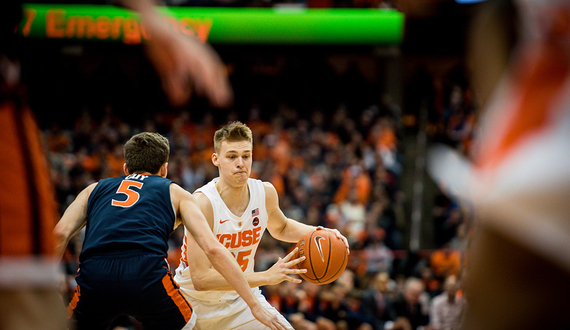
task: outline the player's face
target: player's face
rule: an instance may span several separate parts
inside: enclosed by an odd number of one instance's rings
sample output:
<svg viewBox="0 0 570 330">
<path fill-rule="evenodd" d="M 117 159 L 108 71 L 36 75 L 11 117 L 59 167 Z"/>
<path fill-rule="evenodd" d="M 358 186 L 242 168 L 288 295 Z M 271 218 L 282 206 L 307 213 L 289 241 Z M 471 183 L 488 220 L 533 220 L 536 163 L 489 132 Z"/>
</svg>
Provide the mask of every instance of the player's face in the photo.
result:
<svg viewBox="0 0 570 330">
<path fill-rule="evenodd" d="M 216 156 L 213 163 L 218 166 L 221 178 L 231 184 L 239 185 L 246 184 L 249 177 L 252 163 L 252 145 L 249 141 L 243 141 L 231 142 L 223 141 L 220 148 L 220 152 Z"/>
</svg>

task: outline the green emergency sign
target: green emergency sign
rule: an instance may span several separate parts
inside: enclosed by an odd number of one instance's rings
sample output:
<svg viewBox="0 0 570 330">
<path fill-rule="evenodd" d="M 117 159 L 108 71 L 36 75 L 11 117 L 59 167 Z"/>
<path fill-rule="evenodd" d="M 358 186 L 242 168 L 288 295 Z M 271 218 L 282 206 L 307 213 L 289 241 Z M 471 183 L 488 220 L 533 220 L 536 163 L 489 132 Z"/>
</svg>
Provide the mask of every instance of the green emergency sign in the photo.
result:
<svg viewBox="0 0 570 330">
<path fill-rule="evenodd" d="M 402 42 L 404 26 L 404 15 L 396 10 L 390 9 L 317 9 L 295 8 L 227 8 L 192 7 L 159 7 L 168 25 L 172 28 L 180 32 L 214 44 L 319 44 L 392 45 Z M 151 37 L 140 22 L 138 15 L 122 8 L 103 5 L 79 5 L 25 4 L 24 9 L 24 18 L 18 28 L 18 33 L 27 38 L 39 38 L 120 42 L 128 44 L 138 44 Z"/>
</svg>

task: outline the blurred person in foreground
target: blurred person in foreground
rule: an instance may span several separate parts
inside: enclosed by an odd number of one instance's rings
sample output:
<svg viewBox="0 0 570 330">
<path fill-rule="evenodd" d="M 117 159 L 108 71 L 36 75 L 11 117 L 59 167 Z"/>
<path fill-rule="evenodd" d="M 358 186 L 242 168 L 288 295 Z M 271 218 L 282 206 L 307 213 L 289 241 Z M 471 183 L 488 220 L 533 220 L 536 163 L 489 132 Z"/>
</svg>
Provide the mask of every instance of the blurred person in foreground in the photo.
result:
<svg viewBox="0 0 570 330">
<path fill-rule="evenodd" d="M 474 22 L 470 50 L 475 87 L 485 105 L 478 129 L 473 165 L 452 153 L 440 153 L 434 165 L 448 175 L 433 175 L 450 189 L 458 179 L 464 182 L 449 191 L 472 204 L 477 221 L 468 254 L 465 284 L 465 295 L 468 305 L 463 329 L 570 329 L 569 301 L 570 288 L 570 160 L 570 2 L 566 0 L 515 0 L 511 3 L 499 1 L 482 4 L 485 8 Z M 511 53 L 512 27 L 505 24 L 514 12 L 519 20 L 515 26 L 519 40 Z"/>
<path fill-rule="evenodd" d="M 211 157 L 212 163 L 218 168 L 219 176 L 197 190 L 194 195 L 209 224 L 210 229 L 223 245 L 233 254 L 247 278 L 252 291 L 262 304 L 280 318 L 283 322 L 287 322 L 279 312 L 269 304 L 258 286 L 277 284 L 287 280 L 299 284 L 301 280 L 292 276 L 307 271 L 294 268 L 304 257 L 294 259 L 296 248 L 264 272 L 254 272 L 255 256 L 262 236 L 267 228 L 273 238 L 286 242 L 296 243 L 306 234 L 316 230 L 328 230 L 332 239 L 340 239 L 345 244 L 348 254 L 348 241 L 338 230 L 311 226 L 286 217 L 280 208 L 277 191 L 271 183 L 250 178 L 253 154 L 253 141 L 251 129 L 237 120 L 227 124 L 214 133 L 214 152 Z M 196 242 L 186 229 L 180 264 L 176 271 L 175 281 L 181 285 L 181 291 L 192 305 L 196 306 L 197 321 L 196 328 L 204 330 L 211 329 L 238 329 L 251 330 L 268 328 L 254 319 L 242 300 L 228 283 L 211 264 L 204 254 L 197 250 Z M 288 323 L 287 329 L 293 329 Z"/>
<path fill-rule="evenodd" d="M 65 328 L 62 301 L 58 291 L 60 276 L 52 232 L 58 218 L 57 206 L 54 198 L 55 194 L 34 113 L 27 103 L 24 84 L 21 80 L 21 65 L 19 59 L 18 39 L 15 32 L 22 16 L 22 4 L 18 1 L 0 1 L 0 151 L 0 168 L 9 173 L 0 177 L 0 315 L 0 329 L 40 329 L 45 330 Z M 151 39 L 145 45 L 146 56 L 155 68 L 170 102 L 175 106 L 187 103 L 192 90 L 208 98 L 213 105 L 223 106 L 231 102 L 232 96 L 224 67 L 218 57 L 209 46 L 170 30 L 149 0 L 122 0 L 115 3 L 139 12 Z"/>
<path fill-rule="evenodd" d="M 143 132 L 132 136 L 124 146 L 125 163 L 123 167 L 125 176 L 104 179 L 85 188 L 70 205 L 54 229 L 57 251 L 61 256 L 69 240 L 85 226 L 85 236 L 76 278 L 77 286 L 74 296 L 68 307 L 68 317 L 75 321 L 76 329 L 107 329 L 113 320 L 122 315 L 131 315 L 141 322 L 144 329 L 168 330 L 193 329 L 197 318 L 192 307 L 180 292 L 166 260 L 169 236 L 178 225 L 183 224 L 187 232 L 191 234 L 199 247 L 191 253 L 203 250 L 211 264 L 241 296 L 251 310 L 252 315 L 261 323 L 273 330 L 284 330 L 284 325 L 262 305 L 250 290 L 244 275 L 234 258 L 213 235 L 193 196 L 166 177 L 168 172 L 169 141 L 160 134 Z"/>
</svg>

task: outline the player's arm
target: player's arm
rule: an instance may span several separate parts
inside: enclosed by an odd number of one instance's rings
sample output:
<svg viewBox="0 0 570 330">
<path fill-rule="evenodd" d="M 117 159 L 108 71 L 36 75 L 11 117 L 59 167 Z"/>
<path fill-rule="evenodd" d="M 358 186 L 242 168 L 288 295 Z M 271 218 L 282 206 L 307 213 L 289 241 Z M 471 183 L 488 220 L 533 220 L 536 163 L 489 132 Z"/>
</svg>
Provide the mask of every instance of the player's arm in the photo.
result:
<svg viewBox="0 0 570 330">
<path fill-rule="evenodd" d="M 213 106 L 227 106 L 232 102 L 233 96 L 226 69 L 219 57 L 212 47 L 196 38 L 184 35 L 169 27 L 164 18 L 154 7 L 153 0 L 115 0 L 119 5 L 138 12 L 150 37 L 145 43 L 144 47 L 147 57 L 154 67 L 162 83 L 163 89 L 172 105 L 179 106 L 187 103 L 193 90 L 199 95 L 207 97 Z"/>
<path fill-rule="evenodd" d="M 329 230 L 336 234 L 336 236 L 344 241 L 348 253 L 349 251 L 349 247 L 347 239 L 336 229 L 326 229 L 322 227 L 318 227 L 307 225 L 295 220 L 286 217 L 279 206 L 278 194 L 274 186 L 268 182 L 264 182 L 264 186 L 266 197 L 266 206 L 268 214 L 268 224 L 267 228 L 271 235 L 275 238 L 282 241 L 294 243 L 298 242 L 304 235 L 315 230 Z"/>
<path fill-rule="evenodd" d="M 57 256 L 61 258 L 70 239 L 80 231 L 85 226 L 87 218 L 87 213 L 88 199 L 91 193 L 97 184 L 98 183 L 93 183 L 83 190 L 69 206 L 64 213 L 62 217 L 55 227 L 53 233 L 55 240 Z"/>
<path fill-rule="evenodd" d="M 191 237 L 187 237 L 187 251 L 192 251 L 187 257 L 189 266 L 191 269 L 192 282 L 196 290 L 203 291 L 224 291 L 235 290 L 232 286 L 212 265 L 204 252 L 200 249 L 198 243 Z M 268 270 L 261 272 L 248 273 L 244 274 L 250 287 L 254 287 L 277 284 L 286 280 L 298 283 L 302 280 L 289 276 L 292 274 L 299 274 L 307 271 L 292 268 L 305 258 L 293 259 L 296 249 L 282 259 L 281 258 Z M 197 204 L 207 220 L 211 229 L 213 226 L 213 212 L 211 202 L 207 197 L 200 193 L 194 194 Z"/>
<path fill-rule="evenodd" d="M 175 202 L 174 206 L 181 218 L 183 224 L 192 235 L 194 239 L 204 252 L 215 269 L 221 273 L 224 277 L 233 287 L 249 306 L 253 314 L 259 321 L 273 329 L 285 329 L 285 327 L 279 320 L 276 315 L 273 315 L 264 308 L 253 294 L 239 266 L 228 250 L 219 243 L 213 234 L 207 221 L 196 203 L 195 199 L 191 194 L 175 184 L 171 184 L 170 192 Z"/>
</svg>

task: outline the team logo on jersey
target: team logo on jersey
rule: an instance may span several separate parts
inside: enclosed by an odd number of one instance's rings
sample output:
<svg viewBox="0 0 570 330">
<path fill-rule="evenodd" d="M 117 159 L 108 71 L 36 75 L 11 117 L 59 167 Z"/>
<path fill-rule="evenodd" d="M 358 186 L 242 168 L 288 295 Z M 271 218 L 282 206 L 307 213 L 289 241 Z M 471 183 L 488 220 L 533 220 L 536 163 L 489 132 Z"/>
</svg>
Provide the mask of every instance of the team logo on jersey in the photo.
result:
<svg viewBox="0 0 570 330">
<path fill-rule="evenodd" d="M 255 227 L 256 226 L 259 224 L 259 218 L 256 217 L 256 219 L 255 217 L 252 223 Z"/>
<path fill-rule="evenodd" d="M 220 222 L 218 223 L 222 224 L 230 220 L 228 219 L 224 219 L 226 220 L 220 220 Z"/>
<path fill-rule="evenodd" d="M 247 247 L 256 244 L 260 241 L 262 232 L 262 227 L 257 227 L 255 228 L 242 231 L 235 233 L 226 233 L 217 235 L 219 242 L 227 248 L 236 249 L 242 247 Z"/>
<path fill-rule="evenodd" d="M 259 216 L 259 208 L 255 208 L 257 209 L 252 210 L 252 217 Z"/>
<path fill-rule="evenodd" d="M 319 241 L 324 240 L 326 240 L 326 238 L 321 236 L 315 236 L 314 239 L 315 242 L 321 258 L 324 263 L 324 258 L 322 250 L 321 242 Z"/>
</svg>

